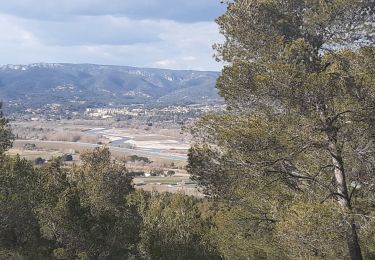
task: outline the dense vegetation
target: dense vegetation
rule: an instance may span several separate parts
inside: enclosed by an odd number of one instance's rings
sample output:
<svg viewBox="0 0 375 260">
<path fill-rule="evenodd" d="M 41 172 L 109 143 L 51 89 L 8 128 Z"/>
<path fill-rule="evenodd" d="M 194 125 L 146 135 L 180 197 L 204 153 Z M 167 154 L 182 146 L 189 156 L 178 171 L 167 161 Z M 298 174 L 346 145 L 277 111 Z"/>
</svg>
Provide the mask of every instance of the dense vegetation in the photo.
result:
<svg viewBox="0 0 375 260">
<path fill-rule="evenodd" d="M 60 159 L 41 167 L 34 168 L 30 162 L 18 157 L 11 157 L 1 154 L 0 159 L 0 259 L 218 259 L 205 234 L 210 230 L 209 217 L 204 216 L 200 208 L 203 202 L 180 194 L 173 195 L 167 194 L 148 193 L 134 190 L 131 184 L 131 179 L 123 165 L 111 161 L 110 152 L 106 149 L 97 149 L 82 156 L 83 163 L 79 166 L 68 167 L 62 166 Z"/>
<path fill-rule="evenodd" d="M 226 114 L 205 116 L 191 129 L 196 141 L 190 151 L 188 170 L 208 195 L 206 199 L 197 199 L 179 194 L 159 194 L 134 190 L 127 170 L 121 163 L 113 162 L 107 149 L 97 149 L 82 156 L 82 164 L 66 167 L 58 160 L 41 167 L 33 167 L 31 162 L 3 154 L 11 145 L 12 138 L 6 118 L 0 117 L 0 258 L 12 259 L 375 259 L 375 191 L 374 187 L 375 153 L 375 66 L 374 25 L 375 5 L 373 0 L 238 0 L 229 2 L 227 12 L 217 20 L 226 39 L 225 44 L 216 46 L 218 58 L 227 63 L 216 85 L 229 106 Z"/>
<path fill-rule="evenodd" d="M 224 45 L 217 45 L 217 58 L 227 64 L 217 82 L 217 87 L 229 106 L 225 115 L 205 116 L 193 129 L 197 143 L 191 150 L 189 168 L 195 179 L 205 188 L 207 193 L 225 203 L 228 208 L 223 214 L 221 222 L 232 228 L 219 229 L 226 239 L 220 241 L 219 252 L 229 259 L 238 258 L 296 258 L 361 259 L 372 256 L 374 251 L 375 175 L 375 76 L 375 2 L 370 0 L 240 0 L 229 1 L 227 12 L 217 20 L 226 39 Z"/>
<path fill-rule="evenodd" d="M 66 166 L 60 158 L 42 166 L 34 166 L 31 161 L 6 155 L 5 151 L 11 147 L 13 137 L 9 129 L 8 121 L 0 113 L 0 142 L 1 146 L 0 157 L 0 259 L 172 259 L 220 259 L 207 236 L 211 228 L 210 214 L 206 214 L 205 202 L 182 194 L 167 194 L 150 193 L 134 190 L 131 175 L 123 164 L 112 160 L 108 149 L 97 149 L 81 155 L 82 162 L 80 165 Z"/>
</svg>

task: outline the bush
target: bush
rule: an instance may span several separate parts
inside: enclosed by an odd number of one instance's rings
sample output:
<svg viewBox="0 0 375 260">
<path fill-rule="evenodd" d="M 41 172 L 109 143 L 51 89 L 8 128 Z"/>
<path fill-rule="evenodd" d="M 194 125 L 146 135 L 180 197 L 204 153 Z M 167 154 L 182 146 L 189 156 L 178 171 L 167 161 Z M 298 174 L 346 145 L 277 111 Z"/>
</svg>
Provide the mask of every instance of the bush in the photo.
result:
<svg viewBox="0 0 375 260">
<path fill-rule="evenodd" d="M 145 174 L 145 172 L 141 171 L 137 172 L 129 172 L 127 175 L 127 176 L 132 177 L 138 177 L 146 175 Z"/>
<path fill-rule="evenodd" d="M 167 172 L 167 176 L 171 176 L 175 175 L 175 171 L 171 170 L 168 170 Z"/>
<path fill-rule="evenodd" d="M 129 159 L 131 162 L 142 161 L 142 162 L 150 164 L 152 162 L 148 159 L 150 158 L 144 157 L 143 157 L 135 155 L 131 155 L 130 157 L 129 155 Z"/>
<path fill-rule="evenodd" d="M 46 160 L 40 157 L 39 157 L 35 159 L 34 162 L 35 165 L 43 165 L 44 164 Z"/>
<path fill-rule="evenodd" d="M 63 160 L 66 161 L 73 161 L 73 157 L 72 154 L 66 154 L 63 156 Z"/>
<path fill-rule="evenodd" d="M 35 150 L 36 149 L 36 145 L 32 143 L 27 143 L 24 145 L 24 149 L 27 150 Z"/>
<path fill-rule="evenodd" d="M 159 176 L 164 175 L 164 170 L 160 169 L 154 169 L 150 172 L 151 176 Z"/>
</svg>

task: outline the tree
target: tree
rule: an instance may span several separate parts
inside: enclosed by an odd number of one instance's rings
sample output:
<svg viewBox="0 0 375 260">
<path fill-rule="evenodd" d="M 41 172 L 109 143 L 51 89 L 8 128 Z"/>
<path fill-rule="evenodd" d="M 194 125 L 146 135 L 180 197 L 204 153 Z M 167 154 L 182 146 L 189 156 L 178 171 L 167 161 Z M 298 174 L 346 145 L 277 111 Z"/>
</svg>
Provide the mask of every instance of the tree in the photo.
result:
<svg viewBox="0 0 375 260">
<path fill-rule="evenodd" d="M 8 121 L 3 115 L 1 110 L 2 105 L 0 102 L 0 258 L 5 257 L 10 259 L 13 257 L 16 259 L 22 256 L 26 256 L 31 259 L 38 258 L 43 258 L 45 252 L 46 241 L 42 239 L 40 235 L 38 222 L 33 211 L 33 207 L 35 202 L 37 177 L 31 163 L 25 159 L 21 159 L 18 155 L 14 157 L 7 156 L 3 153 L 12 146 L 13 136 Z"/>
<path fill-rule="evenodd" d="M 153 176 L 161 176 L 165 174 L 163 173 L 165 173 L 163 169 L 152 169 L 150 173 L 152 177 Z"/>
<path fill-rule="evenodd" d="M 8 256 L 11 260 L 11 256 L 27 257 L 29 259 L 39 259 L 44 257 L 48 247 L 47 241 L 42 238 L 40 234 L 38 221 L 33 209 L 35 205 L 37 194 L 37 176 L 30 162 L 17 156 L 13 158 L 9 156 L 1 155 L 0 158 L 0 258 Z"/>
<path fill-rule="evenodd" d="M 227 63 L 216 85 L 228 106 L 228 112 L 224 115 L 204 117 L 192 130 L 197 143 L 191 150 L 189 156 L 189 172 L 212 195 L 222 198 L 241 201 L 247 194 L 237 192 L 247 186 L 256 189 L 261 193 L 255 197 L 262 199 L 263 190 L 268 191 L 268 187 L 277 184 L 280 194 L 272 199 L 281 207 L 276 213 L 266 201 L 259 212 L 271 216 L 275 223 L 283 219 L 281 212 L 288 214 L 290 207 L 299 203 L 312 206 L 316 203 L 329 204 L 333 200 L 341 207 L 334 209 L 341 214 L 335 214 L 345 226 L 345 238 L 350 259 L 363 259 L 358 236 L 358 225 L 362 219 L 370 220 L 371 207 L 367 207 L 375 201 L 372 188 L 375 166 L 374 126 L 375 98 L 375 48 L 374 43 L 375 3 L 370 0 L 334 0 L 330 1 L 300 0 L 237 0 L 228 2 L 227 13 L 216 19 L 226 40 L 223 45 L 216 45 L 217 59 Z M 323 255 L 319 248 L 310 252 L 312 256 Z M 256 183 L 264 188 L 258 190 Z M 269 221 L 267 216 L 263 221 Z"/>
<path fill-rule="evenodd" d="M 171 170 L 168 170 L 166 174 L 166 175 L 171 177 L 171 176 L 175 175 L 175 171 Z"/>
<path fill-rule="evenodd" d="M 113 162 L 109 150 L 97 148 L 82 155 L 82 165 L 69 168 L 63 167 L 58 159 L 40 170 L 42 194 L 39 205 L 36 210 L 43 236 L 51 241 L 55 241 L 54 256 L 63 259 L 126 259 L 131 254 L 133 245 L 138 240 L 138 226 L 139 218 L 135 210 L 128 206 L 126 198 L 133 190 L 131 179 L 128 175 L 124 165 Z"/>
<path fill-rule="evenodd" d="M 64 154 L 62 157 L 62 159 L 63 161 L 68 162 L 73 161 L 73 157 L 72 154 Z"/>
<path fill-rule="evenodd" d="M 204 259 L 220 259 L 213 248 L 210 244 L 206 235 L 210 228 L 210 223 L 203 217 L 199 206 L 200 204 L 198 200 L 181 194 L 159 193 L 155 192 L 149 193 L 142 191 L 137 191 L 130 196 L 130 202 L 138 208 L 139 213 L 142 217 L 140 236 L 141 238 L 138 244 L 138 254 L 136 259 L 161 259 L 165 260 Z"/>
<path fill-rule="evenodd" d="M 38 157 L 34 160 L 34 164 L 37 165 L 43 165 L 44 164 L 46 160 L 40 157 Z"/>
<path fill-rule="evenodd" d="M 8 119 L 6 119 L 3 115 L 2 108 L 3 104 L 1 102 L 0 105 L 0 154 L 4 153 L 4 152 L 10 148 L 11 148 L 14 137 L 12 133 L 10 128 Z"/>
</svg>

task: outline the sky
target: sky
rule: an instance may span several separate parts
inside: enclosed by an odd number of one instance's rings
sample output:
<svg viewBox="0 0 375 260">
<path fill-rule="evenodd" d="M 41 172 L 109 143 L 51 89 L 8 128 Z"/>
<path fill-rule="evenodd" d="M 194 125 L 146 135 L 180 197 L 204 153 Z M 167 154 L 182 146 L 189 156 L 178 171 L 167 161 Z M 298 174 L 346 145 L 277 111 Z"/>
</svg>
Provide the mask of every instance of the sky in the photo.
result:
<svg viewBox="0 0 375 260">
<path fill-rule="evenodd" d="M 221 70 L 222 64 L 216 62 L 212 57 L 214 53 L 212 49 L 212 44 L 223 42 L 223 38 L 219 33 L 218 27 L 214 21 L 216 17 L 225 12 L 225 6 L 218 0 L 8 0 L 0 1 L 0 64 L 25 64 L 42 62 L 55 63 L 85 63 L 178 69 L 215 70 Z"/>
</svg>

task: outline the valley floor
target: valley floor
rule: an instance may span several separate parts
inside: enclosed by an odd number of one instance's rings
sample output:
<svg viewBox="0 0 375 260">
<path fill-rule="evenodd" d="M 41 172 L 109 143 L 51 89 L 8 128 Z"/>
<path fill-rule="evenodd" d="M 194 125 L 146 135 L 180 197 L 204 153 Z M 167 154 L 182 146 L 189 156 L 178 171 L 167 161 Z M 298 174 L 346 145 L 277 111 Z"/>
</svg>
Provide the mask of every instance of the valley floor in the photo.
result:
<svg viewBox="0 0 375 260">
<path fill-rule="evenodd" d="M 187 154 L 189 147 L 189 137 L 178 128 L 144 127 L 140 126 L 122 127 L 89 124 L 76 121 L 52 122 L 14 122 L 12 126 L 17 137 L 9 154 L 17 154 L 33 161 L 40 157 L 46 161 L 67 154 L 72 154 L 74 163 L 80 164 L 80 154 L 96 147 L 108 147 L 116 160 L 124 161 L 130 172 L 145 173 L 134 178 L 135 187 L 149 191 L 153 190 L 171 192 L 180 192 L 199 197 L 203 195 L 198 191 L 195 183 L 191 182 L 185 168 L 187 161 Z M 174 176 L 149 176 L 157 170 L 163 172 L 174 171 Z"/>
</svg>

